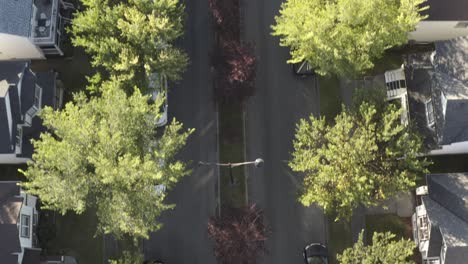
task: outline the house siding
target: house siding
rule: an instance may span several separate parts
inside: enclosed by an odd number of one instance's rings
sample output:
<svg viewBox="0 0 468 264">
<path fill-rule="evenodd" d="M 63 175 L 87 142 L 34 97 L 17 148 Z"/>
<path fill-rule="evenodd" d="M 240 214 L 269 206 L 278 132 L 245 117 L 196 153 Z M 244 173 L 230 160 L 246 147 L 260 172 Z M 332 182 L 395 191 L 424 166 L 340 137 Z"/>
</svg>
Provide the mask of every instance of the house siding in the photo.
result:
<svg viewBox="0 0 468 264">
<path fill-rule="evenodd" d="M 409 33 L 408 38 L 413 41 L 423 43 L 439 41 L 443 40 L 447 40 L 459 37 L 468 35 L 468 28 L 458 28 L 456 27 L 459 22 L 468 22 L 468 21 L 425 21 L 420 21 L 417 26 L 415 31 Z"/>
</svg>

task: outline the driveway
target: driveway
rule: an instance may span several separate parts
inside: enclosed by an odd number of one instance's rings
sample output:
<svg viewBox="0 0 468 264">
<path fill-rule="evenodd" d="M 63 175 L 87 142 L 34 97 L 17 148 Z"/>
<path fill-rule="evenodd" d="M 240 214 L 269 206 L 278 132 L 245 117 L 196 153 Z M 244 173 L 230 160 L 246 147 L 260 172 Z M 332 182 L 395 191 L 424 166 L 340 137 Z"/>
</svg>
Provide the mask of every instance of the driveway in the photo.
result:
<svg viewBox="0 0 468 264">
<path fill-rule="evenodd" d="M 144 243 L 145 257 L 160 259 L 169 264 L 191 263 L 196 264 L 205 264 L 216 263 L 213 255 L 212 245 L 207 234 L 207 224 L 209 217 L 215 214 L 217 170 L 203 167 L 197 168 L 196 163 L 200 160 L 217 161 L 217 138 L 216 134 L 217 122 L 209 70 L 209 52 L 211 45 L 209 30 L 208 9 L 207 0 L 202 1 L 185 1 L 187 13 L 186 24 L 186 33 L 182 41 L 183 46 L 190 56 L 190 64 L 181 83 L 172 87 L 169 92 L 169 119 L 175 118 L 183 123 L 185 127 L 195 128 L 197 132 L 189 138 L 188 143 L 180 155 L 182 160 L 193 161 L 191 174 L 180 181 L 174 189 L 170 191 L 167 201 L 176 204 L 175 209 L 165 212 L 159 219 L 164 225 L 161 230 L 151 235 L 150 239 Z"/>
<path fill-rule="evenodd" d="M 302 249 L 307 243 L 316 242 L 324 242 L 326 237 L 324 216 L 321 210 L 314 206 L 307 208 L 297 202 L 297 194 L 303 179 L 288 168 L 287 163 L 291 156 L 295 125 L 300 118 L 306 117 L 312 113 L 319 115 L 319 97 L 318 88 L 314 77 L 302 78 L 295 76 L 292 72 L 292 67 L 285 62 L 289 57 L 288 49 L 280 47 L 278 38 L 270 36 L 270 26 L 274 21 L 274 17 L 279 11 L 281 0 L 258 0 L 256 1 L 243 1 L 245 8 L 244 12 L 245 22 L 244 36 L 246 40 L 255 42 L 257 55 L 259 59 L 256 88 L 256 95 L 247 102 L 246 115 L 247 156 L 249 160 L 261 157 L 265 160 L 265 167 L 258 169 L 249 168 L 249 200 L 264 209 L 266 220 L 273 231 L 267 242 L 268 254 L 263 259 L 262 263 L 302 263 Z"/>
</svg>

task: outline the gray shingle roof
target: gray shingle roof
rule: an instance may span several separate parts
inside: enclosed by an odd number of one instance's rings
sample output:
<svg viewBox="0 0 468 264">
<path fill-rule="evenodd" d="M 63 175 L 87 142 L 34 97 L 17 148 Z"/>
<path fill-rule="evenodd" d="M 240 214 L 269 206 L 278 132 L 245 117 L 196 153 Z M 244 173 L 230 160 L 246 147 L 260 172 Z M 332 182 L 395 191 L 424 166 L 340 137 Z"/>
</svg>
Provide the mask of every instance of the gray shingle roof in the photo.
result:
<svg viewBox="0 0 468 264">
<path fill-rule="evenodd" d="M 15 151 L 10 147 L 15 144 L 16 133 L 17 133 L 16 127 L 17 123 L 22 123 L 21 115 L 24 115 L 33 106 L 34 102 L 35 88 L 37 83 L 42 89 L 42 106 L 53 106 L 55 94 L 56 81 L 56 73 L 52 71 L 35 74 L 29 69 L 28 63 L 24 62 L 0 62 L 0 80 L 7 80 L 11 85 L 9 90 L 10 98 L 10 102 L 13 119 L 12 139 L 10 142 L 9 129 L 6 120 L 5 102 L 0 97 L 0 153 L 12 153 Z M 22 152 L 19 157 L 32 158 L 33 148 L 30 140 L 39 138 L 40 133 L 45 130 L 39 117 L 33 118 L 31 127 L 23 126 L 23 139 Z M 18 77 L 20 73 L 23 73 L 23 78 L 21 84 L 21 105 L 19 99 L 17 85 L 20 79 Z"/>
<path fill-rule="evenodd" d="M 428 256 L 438 256 L 443 241 L 447 247 L 446 256 L 446 264 L 455 263 L 464 263 L 468 256 L 468 173 L 448 173 L 446 174 L 431 174 L 427 175 L 427 183 L 429 195 L 421 197 L 426 210 L 428 219 L 431 225 Z"/>
<path fill-rule="evenodd" d="M 431 174 L 427 175 L 427 184 L 430 198 L 435 201 L 448 210 L 468 223 L 468 173 L 447 173 L 445 174 Z"/>
<path fill-rule="evenodd" d="M 435 48 L 434 65 L 438 72 L 445 74 L 464 83 L 468 87 L 468 37 L 465 36 L 449 40 L 435 42 Z M 462 10 L 467 14 L 466 10 Z"/>
<path fill-rule="evenodd" d="M 468 100 L 448 100 L 446 106 L 445 124 L 443 128 L 443 134 L 441 144 L 445 145 L 450 144 L 455 142 L 459 142 L 468 141 Z"/>
<path fill-rule="evenodd" d="M 459 259 L 460 262 L 449 262 L 452 263 L 464 263 L 460 260 L 468 259 L 468 223 L 467 223 L 449 211 L 433 200 L 429 197 L 425 196 L 426 197 L 422 197 L 422 201 L 426 209 L 428 218 L 432 226 L 438 227 L 443 240 L 448 248 L 463 248 L 466 254 L 461 254 L 457 251 L 454 255 L 450 257 L 453 259 Z"/>
<path fill-rule="evenodd" d="M 15 140 L 17 131 L 16 126 L 21 117 L 19 106 L 19 97 L 18 93 L 17 86 L 20 80 L 19 75 L 24 72 L 28 64 L 25 62 L 0 62 L 0 81 L 4 80 L 10 84 L 10 86 L 8 90 L 10 107 L 12 120 L 12 126 L 11 130 L 12 134 L 10 138 L 10 128 L 8 127 L 6 110 L 7 106 L 4 97 L 0 97 L 0 153 L 11 153 L 15 150 L 10 146 L 14 145 Z"/>
<path fill-rule="evenodd" d="M 426 136 L 426 140 L 431 149 L 436 148 L 440 145 L 446 145 L 458 142 L 468 141 L 468 36 L 445 41 L 436 42 L 436 50 L 433 57 L 433 61 L 431 62 L 431 53 L 426 53 L 411 55 L 407 62 L 413 69 L 408 72 L 408 85 L 410 93 L 409 99 L 411 115 L 416 121 L 419 131 Z M 435 130 L 427 129 L 426 113 L 424 102 L 432 98 L 435 120 Z"/>
<path fill-rule="evenodd" d="M 5 33 L 29 37 L 31 32 L 31 28 L 32 6 L 33 0 L 0 0 L 0 33 Z"/>
</svg>

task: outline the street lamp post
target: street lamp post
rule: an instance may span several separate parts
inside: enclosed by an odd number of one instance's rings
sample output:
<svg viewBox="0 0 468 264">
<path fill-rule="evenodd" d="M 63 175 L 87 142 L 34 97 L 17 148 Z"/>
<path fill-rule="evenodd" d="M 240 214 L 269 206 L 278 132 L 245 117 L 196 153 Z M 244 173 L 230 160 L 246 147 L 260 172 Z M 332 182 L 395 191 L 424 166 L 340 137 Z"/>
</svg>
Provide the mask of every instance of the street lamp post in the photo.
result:
<svg viewBox="0 0 468 264">
<path fill-rule="evenodd" d="M 253 164 L 256 168 L 258 168 L 262 166 L 264 162 L 264 160 L 260 158 L 257 158 L 257 159 L 253 161 L 249 161 L 236 163 L 225 163 L 207 162 L 199 161 L 198 164 L 199 166 L 203 165 L 207 166 L 211 166 L 213 165 L 215 166 L 228 167 L 229 169 L 231 184 L 234 184 L 234 181 L 232 173 L 232 168 L 240 166 L 249 165 Z"/>
</svg>

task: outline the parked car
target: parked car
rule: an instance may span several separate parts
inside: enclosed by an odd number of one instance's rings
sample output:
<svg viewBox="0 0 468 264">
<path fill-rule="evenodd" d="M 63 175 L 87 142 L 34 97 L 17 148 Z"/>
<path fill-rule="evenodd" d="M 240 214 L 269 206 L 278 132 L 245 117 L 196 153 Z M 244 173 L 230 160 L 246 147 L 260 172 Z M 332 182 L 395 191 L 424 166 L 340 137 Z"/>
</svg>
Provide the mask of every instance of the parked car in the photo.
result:
<svg viewBox="0 0 468 264">
<path fill-rule="evenodd" d="M 142 263 L 144 264 L 163 264 L 165 263 L 159 260 L 147 260 Z"/>
<path fill-rule="evenodd" d="M 306 264 L 328 264 L 328 251 L 325 245 L 318 243 L 313 243 L 311 244 L 306 246 L 303 253 L 304 259 Z"/>
<path fill-rule="evenodd" d="M 160 107 L 160 114 L 161 114 L 160 118 L 156 120 L 155 124 L 158 128 L 166 125 L 168 118 L 168 94 L 167 90 L 168 90 L 167 80 L 165 76 L 157 73 L 152 73 L 149 78 L 148 85 L 150 92 L 151 97 L 150 98 L 152 102 L 157 102 L 161 97 L 164 101 Z"/>
<path fill-rule="evenodd" d="M 297 63 L 296 63 L 292 65 L 293 71 L 293 73 L 299 76 L 304 77 L 316 75 L 314 70 L 308 62 L 304 60 L 304 61 Z"/>
</svg>

